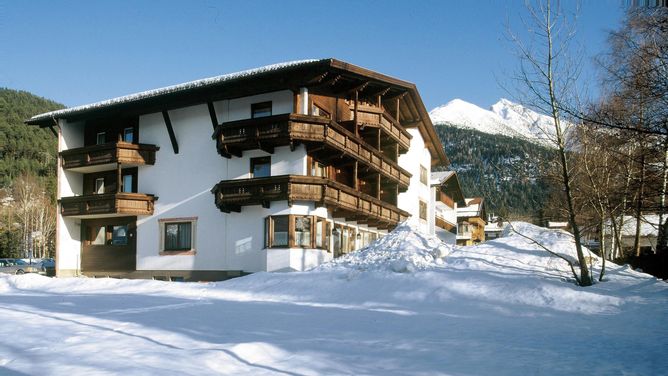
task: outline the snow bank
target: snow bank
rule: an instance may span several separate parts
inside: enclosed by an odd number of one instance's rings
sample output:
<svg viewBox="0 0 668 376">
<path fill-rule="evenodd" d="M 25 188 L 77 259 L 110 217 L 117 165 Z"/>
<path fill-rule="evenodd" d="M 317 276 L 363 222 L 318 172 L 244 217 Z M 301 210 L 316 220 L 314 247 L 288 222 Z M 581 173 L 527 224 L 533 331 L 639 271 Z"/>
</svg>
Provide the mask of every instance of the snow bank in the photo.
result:
<svg viewBox="0 0 668 376">
<path fill-rule="evenodd" d="M 410 219 L 399 225 L 385 237 L 375 241 L 365 248 L 359 250 L 319 267 L 320 271 L 335 268 L 345 268 L 363 271 L 391 271 L 401 273 L 408 273 L 433 267 L 443 265 L 444 259 L 455 247 L 441 242 L 436 236 L 424 234 L 417 230 L 418 227 L 414 220 Z"/>
</svg>

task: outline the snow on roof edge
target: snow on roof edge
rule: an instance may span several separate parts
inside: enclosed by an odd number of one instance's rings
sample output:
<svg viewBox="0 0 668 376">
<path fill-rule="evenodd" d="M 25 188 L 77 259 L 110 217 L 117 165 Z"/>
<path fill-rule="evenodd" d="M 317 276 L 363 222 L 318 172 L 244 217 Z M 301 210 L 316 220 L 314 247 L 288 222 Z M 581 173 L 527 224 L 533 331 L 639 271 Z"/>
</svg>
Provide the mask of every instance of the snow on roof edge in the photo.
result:
<svg viewBox="0 0 668 376">
<path fill-rule="evenodd" d="M 122 104 L 185 90 L 209 86 L 231 80 L 302 65 L 328 60 L 329 59 L 306 59 L 279 63 L 264 66 L 241 71 L 187 82 L 136 93 L 92 103 L 48 112 L 36 115 L 30 118 L 27 122 L 34 122 L 88 110 L 96 109 L 118 104 Z"/>
</svg>

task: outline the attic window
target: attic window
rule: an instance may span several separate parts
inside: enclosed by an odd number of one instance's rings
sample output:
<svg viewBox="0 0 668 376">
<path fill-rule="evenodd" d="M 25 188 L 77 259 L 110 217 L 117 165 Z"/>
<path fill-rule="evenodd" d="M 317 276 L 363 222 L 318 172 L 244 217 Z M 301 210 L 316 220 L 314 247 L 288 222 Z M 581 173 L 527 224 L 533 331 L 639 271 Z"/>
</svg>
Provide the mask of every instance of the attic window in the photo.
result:
<svg viewBox="0 0 668 376">
<path fill-rule="evenodd" d="M 272 103 L 273 102 L 269 101 L 267 102 L 255 103 L 251 105 L 251 118 L 257 118 L 271 116 L 272 114 Z"/>
</svg>

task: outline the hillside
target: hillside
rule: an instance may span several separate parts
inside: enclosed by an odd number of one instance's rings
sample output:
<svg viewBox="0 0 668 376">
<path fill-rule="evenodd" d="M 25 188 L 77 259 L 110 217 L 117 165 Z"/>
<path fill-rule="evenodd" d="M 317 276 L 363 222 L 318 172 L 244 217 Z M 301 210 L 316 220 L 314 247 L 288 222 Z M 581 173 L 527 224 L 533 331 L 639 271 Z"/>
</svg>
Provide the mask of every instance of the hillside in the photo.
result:
<svg viewBox="0 0 668 376">
<path fill-rule="evenodd" d="M 470 129 L 465 129 L 448 124 L 435 124 L 436 130 L 451 161 L 450 169 L 457 171 L 466 197 L 483 196 L 486 200 L 488 213 L 493 212 L 502 216 L 511 215 L 532 216 L 535 220 L 540 217 L 539 209 L 543 207 L 548 195 L 548 186 L 541 178 L 541 171 L 547 167 L 547 161 L 551 160 L 552 150 L 524 139 L 486 133 Z"/>
<path fill-rule="evenodd" d="M 593 375 L 657 375 L 668 369 L 665 349 L 668 344 L 668 285 L 647 275 L 608 262 L 607 281 L 585 288 L 574 286 L 567 265 L 517 234 L 471 247 L 445 246 L 432 237 L 417 233 L 407 224 L 368 247 L 313 271 L 293 273 L 259 273 L 218 283 L 183 283 L 141 280 L 70 278 L 53 279 L 35 275 L 12 276 L 0 274 L 0 338 L 0 374 L 97 375 L 204 375 L 223 374 L 246 375 L 564 375 L 585 373 Z M 571 235 L 516 223 L 516 229 L 565 256 L 574 255 Z"/>
<path fill-rule="evenodd" d="M 39 97 L 27 92 L 4 88 L 0 88 L 0 188 L 7 188 L 16 177 L 23 173 L 30 173 L 43 178 L 48 189 L 53 191 L 55 187 L 55 178 L 57 139 L 48 129 L 42 129 L 32 126 L 27 126 L 22 122 L 36 114 L 65 107 L 55 102 Z"/>
</svg>

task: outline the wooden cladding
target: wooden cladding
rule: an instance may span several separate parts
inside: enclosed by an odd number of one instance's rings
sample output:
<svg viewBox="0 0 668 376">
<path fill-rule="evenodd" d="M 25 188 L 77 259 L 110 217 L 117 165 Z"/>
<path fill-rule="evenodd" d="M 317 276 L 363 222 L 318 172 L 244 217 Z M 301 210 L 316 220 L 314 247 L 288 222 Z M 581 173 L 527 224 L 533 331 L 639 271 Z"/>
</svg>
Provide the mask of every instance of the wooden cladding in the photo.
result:
<svg viewBox="0 0 668 376">
<path fill-rule="evenodd" d="M 256 119 L 249 119 L 224 123 L 216 128 L 214 137 L 217 141 L 217 147 L 220 154 L 226 157 L 233 155 L 240 155 L 243 150 L 261 149 L 272 153 L 274 147 L 288 145 L 294 146 L 296 142 L 302 142 L 315 147 L 325 147 L 331 156 L 347 156 L 360 163 L 370 170 L 398 184 L 401 190 L 407 189 L 410 182 L 411 175 L 383 152 L 365 142 L 362 138 L 356 136 L 334 121 L 323 117 L 294 114 L 284 114 Z"/>
<path fill-rule="evenodd" d="M 359 103 L 356 112 L 352 105 L 350 110 L 355 111 L 357 115 L 357 123 L 361 126 L 367 126 L 381 129 L 383 133 L 395 141 L 403 152 L 407 151 L 410 145 L 411 136 L 397 120 L 381 108 Z"/>
<path fill-rule="evenodd" d="M 118 217 L 114 218 L 90 219 L 82 220 L 82 251 L 81 266 L 83 272 L 116 271 L 134 271 L 136 267 L 136 217 Z M 113 232 L 117 227 L 125 232 L 125 242 L 114 241 Z M 98 242 L 101 234 L 102 242 Z"/>
<path fill-rule="evenodd" d="M 120 163 L 126 165 L 153 165 L 155 162 L 155 153 L 160 148 L 154 145 L 142 144 L 135 144 L 124 142 L 117 142 L 71 149 L 60 152 L 63 169 L 71 169 L 113 163 Z"/>
<path fill-rule="evenodd" d="M 436 191 L 437 196 L 436 199 L 450 208 L 454 209 L 454 202 L 452 198 L 446 194 L 437 189 Z"/>
<path fill-rule="evenodd" d="M 268 208 L 271 201 L 287 200 L 289 205 L 296 201 L 313 201 L 320 206 L 324 206 L 332 210 L 335 216 L 343 217 L 348 221 L 354 221 L 367 224 L 374 227 L 387 229 L 392 228 L 407 218 L 409 214 L 393 205 L 387 203 L 347 186 L 323 177 L 315 177 L 291 175 L 285 175 L 265 178 L 229 180 L 219 182 L 212 190 L 215 196 L 215 204 L 222 212 L 241 211 L 241 207 L 251 205 L 261 205 Z"/>
<path fill-rule="evenodd" d="M 87 217 L 94 218 L 94 217 L 139 215 L 153 215 L 155 197 L 152 195 L 136 193 L 112 193 L 110 194 L 98 194 L 70 197 L 65 197 L 60 200 L 61 208 L 61 214 L 64 216 Z"/>
</svg>

